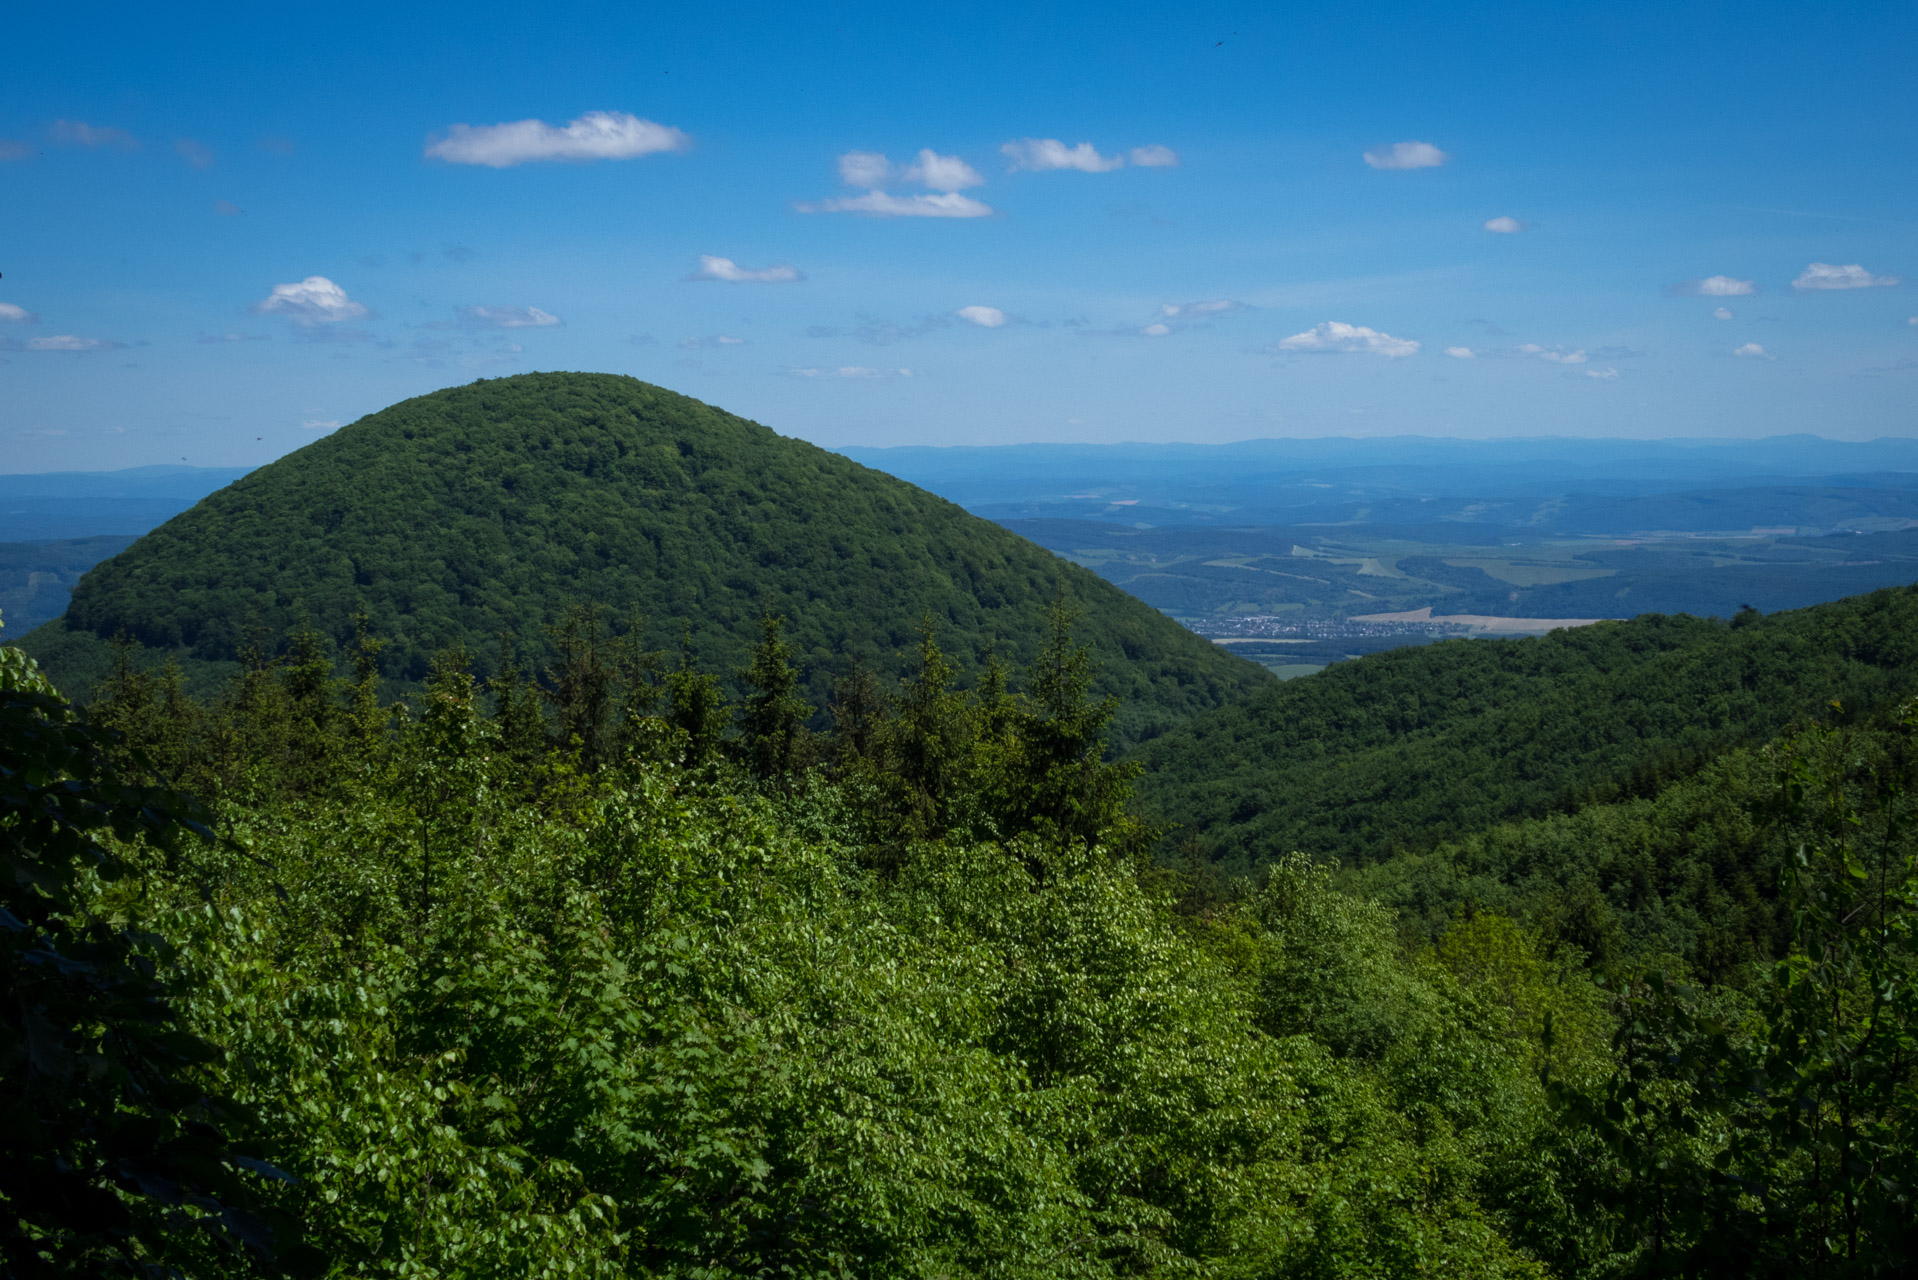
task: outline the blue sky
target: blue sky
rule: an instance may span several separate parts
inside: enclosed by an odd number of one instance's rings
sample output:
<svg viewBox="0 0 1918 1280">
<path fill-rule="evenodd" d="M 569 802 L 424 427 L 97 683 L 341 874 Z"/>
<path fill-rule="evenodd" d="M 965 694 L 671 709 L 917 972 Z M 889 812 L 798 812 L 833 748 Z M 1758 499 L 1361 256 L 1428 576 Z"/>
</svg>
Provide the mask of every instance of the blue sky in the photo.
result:
<svg viewBox="0 0 1918 1280">
<path fill-rule="evenodd" d="M 1886 436 L 1918 431 L 1918 76 L 1918 11 L 1908 4 L 1102 5 L 1067 5 L 162 7 L 38 8 L 10 20 L 9 82 L 0 100 L 0 471 L 264 462 L 397 399 L 481 377 L 548 368 L 630 372 L 826 445 L 1233 439 L 1323 435 Z"/>
</svg>

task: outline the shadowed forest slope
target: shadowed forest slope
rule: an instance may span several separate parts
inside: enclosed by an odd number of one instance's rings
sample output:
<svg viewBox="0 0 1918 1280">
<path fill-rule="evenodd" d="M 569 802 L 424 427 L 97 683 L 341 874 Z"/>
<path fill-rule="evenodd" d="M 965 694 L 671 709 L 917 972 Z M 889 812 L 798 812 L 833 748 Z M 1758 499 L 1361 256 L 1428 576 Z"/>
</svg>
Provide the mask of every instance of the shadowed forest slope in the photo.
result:
<svg viewBox="0 0 1918 1280">
<path fill-rule="evenodd" d="M 1728 621 L 1656 614 L 1515 641 L 1458 640 L 1367 656 L 1267 690 L 1246 702 L 1196 719 L 1143 748 L 1142 798 L 1150 811 L 1198 838 L 1210 858 L 1245 870 L 1297 850 L 1358 865 L 1421 849 L 1494 824 L 1649 791 L 1735 745 L 1761 742 L 1837 700 L 1851 711 L 1879 706 L 1918 685 L 1918 589 L 1894 588 L 1798 611 L 1763 616 L 1747 611 Z"/>
</svg>

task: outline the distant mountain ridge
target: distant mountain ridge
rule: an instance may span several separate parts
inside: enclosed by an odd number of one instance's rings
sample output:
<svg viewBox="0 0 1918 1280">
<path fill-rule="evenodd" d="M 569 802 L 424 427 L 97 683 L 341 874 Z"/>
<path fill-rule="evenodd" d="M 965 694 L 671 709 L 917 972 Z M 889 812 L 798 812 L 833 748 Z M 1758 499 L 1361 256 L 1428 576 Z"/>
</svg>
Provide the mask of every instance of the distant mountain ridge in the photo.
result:
<svg viewBox="0 0 1918 1280">
<path fill-rule="evenodd" d="M 827 451 L 636 379 L 598 374 L 538 374 L 480 382 L 408 400 L 354 423 L 223 488 L 89 572 L 75 588 L 67 615 L 25 641 L 63 684 L 82 684 L 101 667 L 106 642 L 118 633 L 197 664 L 231 664 L 253 628 L 275 636 L 305 618 L 337 645 L 347 644 L 360 609 L 386 644 L 386 674 L 402 682 L 421 679 L 435 650 L 464 643 L 484 674 L 498 663 L 501 629 L 512 627 L 537 667 L 549 656 L 544 629 L 571 603 L 598 602 L 610 622 L 635 611 L 645 619 L 645 646 L 676 651 L 684 639 L 708 668 L 729 676 L 742 667 L 764 612 L 784 614 L 817 706 L 855 653 L 882 675 L 899 673 L 925 616 L 961 672 L 976 673 L 993 653 L 1016 666 L 1037 654 L 1047 607 L 1059 591 L 1084 611 L 1080 630 L 1102 663 L 1104 690 L 1124 700 L 1117 731 L 1135 739 L 1248 693 L 1268 679 L 1257 666 L 1223 652 L 1089 572 L 931 494 Z"/>
<path fill-rule="evenodd" d="M 1823 529 L 1892 527 L 1918 517 L 1918 441 L 1890 438 L 1858 443 L 1788 436 L 1754 441 L 1633 441 L 1551 438 L 1478 441 L 1419 437 L 1277 439 L 1218 444 L 1045 445 L 849 448 L 842 453 L 923 486 L 994 520 L 1091 519 L 1154 526 L 1343 523 L 1523 526 L 1587 535 L 1653 530 L 1720 531 L 1780 522 Z"/>
</svg>

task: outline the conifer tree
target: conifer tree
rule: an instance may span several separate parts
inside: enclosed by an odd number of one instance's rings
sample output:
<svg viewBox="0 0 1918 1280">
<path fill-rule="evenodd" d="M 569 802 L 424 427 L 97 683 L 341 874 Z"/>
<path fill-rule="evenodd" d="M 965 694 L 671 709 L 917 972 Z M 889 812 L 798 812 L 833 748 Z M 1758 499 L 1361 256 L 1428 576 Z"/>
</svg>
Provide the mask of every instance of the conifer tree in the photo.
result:
<svg viewBox="0 0 1918 1280">
<path fill-rule="evenodd" d="M 718 757 L 731 716 L 717 677 L 700 670 L 689 631 L 683 639 L 680 666 L 666 678 L 669 700 L 666 720 L 687 736 L 687 764 L 703 765 Z"/>
<path fill-rule="evenodd" d="M 792 661 L 792 647 L 782 634 L 783 618 L 770 612 L 762 618 L 762 641 L 754 649 L 752 661 L 740 678 L 748 692 L 740 711 L 740 755 L 755 777 L 764 782 L 786 779 L 794 772 L 797 753 L 811 707 L 796 693 L 800 676 Z"/>
</svg>

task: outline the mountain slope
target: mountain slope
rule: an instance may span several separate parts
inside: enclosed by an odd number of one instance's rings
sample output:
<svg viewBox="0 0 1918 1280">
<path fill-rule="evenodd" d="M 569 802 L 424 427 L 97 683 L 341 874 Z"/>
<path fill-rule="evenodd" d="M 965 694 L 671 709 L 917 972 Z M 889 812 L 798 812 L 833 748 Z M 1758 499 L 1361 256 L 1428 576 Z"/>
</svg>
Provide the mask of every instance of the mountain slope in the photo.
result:
<svg viewBox="0 0 1918 1280">
<path fill-rule="evenodd" d="M 1118 732 L 1134 739 L 1255 689 L 1267 678 L 1091 574 L 925 491 L 691 399 L 623 376 L 537 374 L 476 383 L 409 400 L 367 417 L 217 492 L 92 571 L 76 586 L 67 617 L 28 638 L 58 679 L 84 678 L 104 639 L 119 634 L 208 663 L 231 662 L 252 626 L 280 633 L 304 615 L 338 644 L 349 640 L 358 609 L 386 642 L 387 675 L 417 681 L 437 649 L 463 641 L 488 670 L 506 625 L 535 647 L 569 602 L 597 601 L 612 615 L 643 614 L 648 645 L 675 649 L 686 632 L 707 666 L 728 674 L 742 666 L 762 613 L 784 613 L 817 703 L 854 652 L 882 673 L 896 672 L 922 618 L 930 613 L 956 666 L 975 671 L 992 650 L 1017 663 L 1036 653 L 1044 610 L 1060 587 L 1084 610 L 1079 631 L 1102 659 L 1106 690 L 1126 700 Z"/>
<path fill-rule="evenodd" d="M 1827 714 L 1834 699 L 1851 711 L 1869 710 L 1918 687 L 1918 590 L 1905 586 L 1769 617 L 1746 612 L 1730 621 L 1655 614 L 1516 641 L 1457 640 L 1358 658 L 1191 721 L 1142 748 L 1142 799 L 1153 814 L 1199 836 L 1213 858 L 1240 869 L 1257 866 L 1296 850 L 1360 865 L 1419 850 L 1494 824 L 1568 809 L 1581 803 L 1643 793 L 1734 745 L 1763 742 L 1803 715 Z"/>
</svg>

